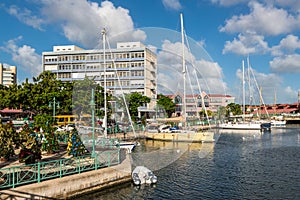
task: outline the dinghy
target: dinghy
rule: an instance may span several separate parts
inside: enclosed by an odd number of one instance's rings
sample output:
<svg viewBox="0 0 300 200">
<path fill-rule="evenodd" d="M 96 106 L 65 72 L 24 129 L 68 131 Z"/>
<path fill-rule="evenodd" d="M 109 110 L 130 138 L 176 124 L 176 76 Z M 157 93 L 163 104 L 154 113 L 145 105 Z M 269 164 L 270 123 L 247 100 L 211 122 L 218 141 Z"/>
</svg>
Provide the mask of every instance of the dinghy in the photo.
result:
<svg viewBox="0 0 300 200">
<path fill-rule="evenodd" d="M 157 182 L 157 178 L 152 172 L 152 171 L 147 168 L 143 166 L 138 166 L 133 170 L 132 174 L 132 178 L 133 182 L 135 185 L 150 184 L 155 184 Z"/>
</svg>

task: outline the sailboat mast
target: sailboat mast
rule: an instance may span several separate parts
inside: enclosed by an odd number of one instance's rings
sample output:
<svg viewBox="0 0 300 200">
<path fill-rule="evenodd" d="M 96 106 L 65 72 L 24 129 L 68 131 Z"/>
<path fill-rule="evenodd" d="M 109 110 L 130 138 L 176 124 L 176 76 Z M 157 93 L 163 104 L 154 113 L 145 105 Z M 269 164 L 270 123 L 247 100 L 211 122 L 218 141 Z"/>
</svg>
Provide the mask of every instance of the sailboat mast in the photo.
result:
<svg viewBox="0 0 300 200">
<path fill-rule="evenodd" d="M 104 67 L 103 65 L 104 73 L 104 113 L 105 111 L 104 118 L 103 122 L 104 124 L 104 136 L 107 137 L 107 105 L 106 90 L 107 86 L 106 85 L 106 30 L 105 27 L 102 31 L 103 47 L 103 63 Z"/>
<path fill-rule="evenodd" d="M 184 51 L 185 47 L 184 40 L 184 31 L 183 20 L 183 16 L 181 12 L 180 16 L 181 26 L 181 32 L 182 48 L 182 66 L 183 82 L 183 100 L 182 113 L 184 121 L 184 126 L 186 129 L 186 71 L 185 56 Z"/>
<path fill-rule="evenodd" d="M 242 60 L 242 86 L 243 84 L 242 88 L 243 87 L 242 91 L 243 95 L 243 105 L 242 109 L 243 115 L 243 120 L 245 120 L 245 73 L 244 64 L 244 60 Z"/>
</svg>

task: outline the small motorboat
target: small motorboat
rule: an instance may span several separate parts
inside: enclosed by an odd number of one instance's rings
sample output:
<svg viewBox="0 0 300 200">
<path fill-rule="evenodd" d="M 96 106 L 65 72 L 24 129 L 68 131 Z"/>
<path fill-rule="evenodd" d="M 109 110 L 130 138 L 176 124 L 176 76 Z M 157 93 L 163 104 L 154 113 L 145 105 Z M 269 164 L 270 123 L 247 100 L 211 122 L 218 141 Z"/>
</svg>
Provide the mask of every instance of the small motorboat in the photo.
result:
<svg viewBox="0 0 300 200">
<path fill-rule="evenodd" d="M 157 178 L 152 172 L 152 171 L 147 168 L 143 166 L 138 166 L 133 170 L 132 174 L 132 178 L 133 182 L 135 185 L 150 184 L 155 184 L 157 182 Z"/>
</svg>

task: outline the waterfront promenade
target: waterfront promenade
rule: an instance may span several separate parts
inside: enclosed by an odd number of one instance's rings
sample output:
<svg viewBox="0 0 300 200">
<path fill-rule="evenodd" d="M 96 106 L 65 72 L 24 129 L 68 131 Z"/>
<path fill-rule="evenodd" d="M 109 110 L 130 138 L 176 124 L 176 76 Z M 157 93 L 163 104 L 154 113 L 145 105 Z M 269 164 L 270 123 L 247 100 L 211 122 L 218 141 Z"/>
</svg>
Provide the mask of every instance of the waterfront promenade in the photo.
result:
<svg viewBox="0 0 300 200">
<path fill-rule="evenodd" d="M 120 164 L 109 167 L 99 169 L 82 173 L 49 180 L 38 183 L 35 183 L 1 191 L 0 194 L 0 199 L 21 199 L 19 200 L 28 199 L 71 199 L 77 196 L 85 194 L 90 193 L 96 190 L 100 190 L 114 185 L 123 183 L 131 180 L 131 167 L 130 156 L 127 154 L 123 154 Z"/>
</svg>

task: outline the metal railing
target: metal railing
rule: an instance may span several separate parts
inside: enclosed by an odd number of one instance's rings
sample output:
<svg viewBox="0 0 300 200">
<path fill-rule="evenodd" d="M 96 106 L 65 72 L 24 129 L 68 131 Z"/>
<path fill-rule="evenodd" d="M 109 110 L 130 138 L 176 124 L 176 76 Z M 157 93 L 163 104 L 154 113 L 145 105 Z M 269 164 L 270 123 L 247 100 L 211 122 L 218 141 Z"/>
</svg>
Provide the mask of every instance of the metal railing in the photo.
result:
<svg viewBox="0 0 300 200">
<path fill-rule="evenodd" d="M 12 167 L 8 168 L 0 168 L 0 189 L 9 188 L 14 188 L 21 185 L 38 182 L 36 183 L 46 180 L 56 178 L 60 178 L 64 176 L 81 173 L 87 171 L 95 170 L 106 167 L 119 164 L 120 162 L 120 149 L 110 149 L 105 151 L 97 152 L 95 157 L 88 155 L 81 156 L 79 157 L 67 158 L 45 162 L 40 162 L 33 164 L 17 166 Z"/>
</svg>

